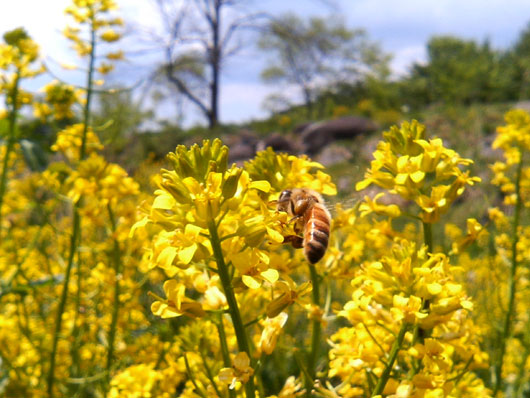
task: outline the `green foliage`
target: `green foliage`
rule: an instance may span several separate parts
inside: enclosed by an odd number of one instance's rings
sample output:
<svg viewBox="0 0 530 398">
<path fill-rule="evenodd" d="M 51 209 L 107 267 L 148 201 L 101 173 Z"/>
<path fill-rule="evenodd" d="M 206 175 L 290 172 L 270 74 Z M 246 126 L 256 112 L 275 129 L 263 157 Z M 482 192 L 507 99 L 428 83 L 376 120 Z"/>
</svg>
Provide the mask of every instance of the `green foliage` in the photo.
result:
<svg viewBox="0 0 530 398">
<path fill-rule="evenodd" d="M 19 27 L 19 28 L 14 29 L 5 33 L 4 32 L 3 38 L 6 44 L 14 46 L 19 46 L 21 40 L 26 40 L 30 38 L 28 34 L 24 28 L 23 27 Z"/>
<path fill-rule="evenodd" d="M 153 117 L 153 112 L 149 110 L 145 110 L 140 103 L 133 101 L 131 90 L 117 90 L 119 91 L 102 93 L 98 98 L 99 102 L 98 109 L 94 116 L 95 125 L 99 127 L 99 135 L 103 143 L 108 147 L 110 147 L 112 152 L 120 152 L 126 144 L 129 137 L 139 129 L 141 124 Z"/>
<path fill-rule="evenodd" d="M 336 84 L 343 81 L 355 81 L 366 72 L 367 68 L 379 64 L 384 64 L 388 59 L 382 56 L 378 47 L 367 40 L 364 31 L 348 29 L 340 19 L 326 18 L 312 18 L 305 21 L 291 13 L 271 21 L 258 43 L 261 49 L 274 53 L 274 57 L 270 60 L 269 64 L 262 72 L 261 76 L 266 82 L 277 83 L 282 82 L 295 85 L 299 88 L 303 96 L 308 116 L 313 117 L 313 105 L 319 92 Z"/>
<path fill-rule="evenodd" d="M 428 54 L 428 60 L 426 65 L 415 64 L 409 80 L 405 81 L 411 86 L 404 88 L 411 96 L 425 103 L 442 102 L 451 103 L 464 103 L 496 101 L 504 99 L 505 95 L 505 83 L 502 77 L 503 72 L 501 68 L 501 54 L 491 48 L 487 41 L 480 45 L 474 41 L 448 36 L 432 37 L 427 46 Z"/>
<path fill-rule="evenodd" d="M 521 32 L 517 41 L 513 47 L 505 54 L 502 60 L 502 65 L 508 80 L 508 89 L 510 98 L 517 99 L 525 99 L 530 98 L 530 24 L 528 24 L 525 30 Z"/>
</svg>

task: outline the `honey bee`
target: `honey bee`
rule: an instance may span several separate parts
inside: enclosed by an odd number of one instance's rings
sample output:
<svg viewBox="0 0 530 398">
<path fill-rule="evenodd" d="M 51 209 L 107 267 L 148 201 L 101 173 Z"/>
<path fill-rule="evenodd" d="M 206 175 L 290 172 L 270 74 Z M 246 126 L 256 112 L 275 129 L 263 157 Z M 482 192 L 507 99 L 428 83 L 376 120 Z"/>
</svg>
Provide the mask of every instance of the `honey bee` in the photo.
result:
<svg viewBox="0 0 530 398">
<path fill-rule="evenodd" d="M 316 264 L 324 255 L 328 245 L 330 230 L 331 215 L 325 206 L 324 201 L 320 194 L 312 190 L 305 188 L 295 188 L 282 191 L 277 202 L 277 210 L 286 212 L 293 217 L 291 221 L 294 221 L 294 230 L 297 235 L 292 235 L 284 237 L 284 243 L 291 243 L 294 248 L 304 248 L 304 255 L 310 264 Z"/>
</svg>

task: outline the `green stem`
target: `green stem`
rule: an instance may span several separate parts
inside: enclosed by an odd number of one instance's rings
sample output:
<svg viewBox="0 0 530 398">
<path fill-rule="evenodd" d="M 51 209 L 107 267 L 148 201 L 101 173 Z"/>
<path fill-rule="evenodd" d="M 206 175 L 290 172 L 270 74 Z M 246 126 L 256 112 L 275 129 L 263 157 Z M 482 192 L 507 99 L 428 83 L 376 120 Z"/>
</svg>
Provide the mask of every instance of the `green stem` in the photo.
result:
<svg viewBox="0 0 530 398">
<path fill-rule="evenodd" d="M 217 265 L 219 275 L 227 301 L 229 308 L 229 312 L 231 317 L 235 332 L 239 350 L 246 353 L 250 359 L 252 358 L 247 337 L 245 328 L 240 313 L 236 298 L 232 287 L 228 269 L 225 262 L 216 225 L 214 220 L 209 220 L 208 225 L 211 245 Z M 247 398 L 254 398 L 255 396 L 254 382 L 252 376 L 245 385 L 246 394 Z"/>
<path fill-rule="evenodd" d="M 424 243 L 427 247 L 429 253 L 433 253 L 433 244 L 432 227 L 431 223 L 422 222 L 423 227 Z M 425 335 L 425 331 L 421 329 L 421 335 L 420 332 L 420 327 L 417 323 L 413 328 L 412 346 L 414 346 L 419 340 L 422 345 L 424 343 Z M 412 367 L 409 373 L 409 379 L 416 375 L 420 369 L 420 360 L 416 359 L 412 363 Z M 429 300 L 423 299 L 422 304 L 420 311 L 423 311 L 429 307 Z"/>
<path fill-rule="evenodd" d="M 55 379 L 55 368 L 58 342 L 62 324 L 62 317 L 65 309 L 73 260 L 78 248 L 80 232 L 81 218 L 79 211 L 83 198 L 81 198 L 73 205 L 73 230 L 71 238 L 69 255 L 60 299 L 58 309 L 52 343 L 52 349 L 50 357 L 50 365 L 47 377 L 47 390 L 49 398 L 53 398 L 53 387 Z M 82 161 L 86 156 L 86 145 L 88 129 L 88 124 L 90 120 L 90 110 L 92 94 L 93 76 L 94 71 L 96 38 L 95 19 L 92 12 L 91 29 L 91 42 L 90 40 L 91 49 L 89 57 L 89 67 L 87 81 L 87 93 L 86 102 L 84 108 L 84 122 L 79 160 Z M 78 270 L 82 267 L 78 263 Z"/>
<path fill-rule="evenodd" d="M 228 347 L 226 334 L 224 328 L 223 319 L 223 315 L 219 313 L 219 318 L 216 324 L 218 331 L 224 367 L 230 368 L 232 365 L 230 360 L 229 351 Z M 234 398 L 236 397 L 235 391 L 232 389 L 228 389 L 229 397 Z"/>
<path fill-rule="evenodd" d="M 65 308 L 67 297 L 71 271 L 78 245 L 78 239 L 80 232 L 80 225 L 81 219 L 78 211 L 79 203 L 78 201 L 74 206 L 73 211 L 73 231 L 70 243 L 70 250 L 60 297 L 58 306 L 54 332 L 53 334 L 52 347 L 50 358 L 50 365 L 47 377 L 47 390 L 49 398 L 53 397 L 53 387 L 55 379 L 55 368 L 58 342 L 62 324 L 62 318 Z"/>
<path fill-rule="evenodd" d="M 121 268 L 121 252 L 118 240 L 115 236 L 113 236 L 113 246 L 112 259 L 114 267 L 115 280 L 114 293 L 114 299 L 111 323 L 109 331 L 108 342 L 107 360 L 106 364 L 107 378 L 107 383 L 106 390 L 107 392 L 110 385 L 111 371 L 114 355 L 115 341 L 120 304 L 119 300 L 121 287 L 120 288 Z M 111 207 L 110 202 L 107 206 L 109 217 L 111 224 L 111 230 L 113 234 L 116 234 L 117 226 L 114 214 Z"/>
<path fill-rule="evenodd" d="M 309 377 L 306 378 L 306 396 L 311 398 L 311 393 L 316 375 L 316 366 L 321 337 L 321 323 L 320 319 L 314 319 L 312 323 L 311 351 L 309 356 L 307 369 Z M 312 297 L 313 305 L 319 307 L 320 303 L 320 283 L 318 274 L 316 268 L 312 263 L 309 266 L 312 285 Z"/>
<path fill-rule="evenodd" d="M 395 361 L 402 346 L 405 335 L 409 325 L 407 323 L 403 323 L 399 332 L 391 348 L 388 361 L 371 395 L 373 397 L 381 394 L 384 389 L 389 378 Z"/>
<path fill-rule="evenodd" d="M 199 353 L 203 363 L 206 373 L 206 375 L 216 393 L 217 397 L 222 397 L 222 395 L 215 381 L 214 376 L 208 364 L 202 349 L 199 348 Z"/>
<path fill-rule="evenodd" d="M 92 16 L 91 27 L 91 37 L 90 41 L 91 49 L 89 57 L 89 65 L 87 79 L 87 91 L 86 102 L 84 107 L 83 122 L 83 128 L 82 141 L 80 151 L 80 160 L 84 159 L 86 155 L 86 149 L 87 135 L 90 118 L 91 103 L 93 91 L 93 78 L 95 58 L 96 36 L 96 30 L 94 24 L 94 19 Z"/>
<path fill-rule="evenodd" d="M 15 77 L 14 86 L 11 94 L 12 108 L 9 117 L 9 122 L 7 142 L 6 150 L 4 156 L 0 181 L 0 243 L 2 238 L 1 235 L 3 217 L 2 216 L 2 207 L 7 184 L 7 177 L 9 165 L 9 158 L 15 144 L 15 130 L 18 113 L 18 109 L 17 105 L 20 76 L 20 71 L 18 71 Z"/>
<path fill-rule="evenodd" d="M 506 343 L 511 334 L 511 324 L 513 315 L 515 308 L 516 282 L 516 273 L 518 265 L 517 260 L 517 245 L 519 240 L 518 231 L 519 224 L 522 206 L 522 201 L 520 193 L 521 178 L 523 166 L 523 153 L 521 150 L 521 160 L 517 168 L 515 186 L 516 202 L 513 222 L 512 226 L 511 265 L 508 282 L 509 286 L 509 292 L 508 294 L 509 300 L 502 333 L 500 350 L 497 362 L 495 365 L 495 383 L 493 396 L 496 396 L 502 385 L 502 370 L 505 352 L 506 352 Z"/>
<path fill-rule="evenodd" d="M 433 253 L 433 245 L 432 228 L 432 224 L 430 223 L 422 222 L 423 226 L 424 244 L 428 247 L 428 251 L 429 253 Z"/>
<path fill-rule="evenodd" d="M 79 355 L 79 348 L 81 344 L 82 334 L 81 332 L 83 327 L 80 310 L 81 306 L 82 278 L 82 271 L 80 268 L 81 264 L 80 253 L 78 250 L 77 255 L 77 289 L 75 299 L 75 306 L 76 310 L 73 323 L 73 328 L 72 332 L 73 340 L 70 351 L 71 353 L 72 363 L 70 372 L 70 376 L 74 378 L 80 378 L 80 369 L 81 361 Z M 83 389 L 85 385 L 71 384 L 69 394 L 75 395 L 79 394 L 79 388 Z M 81 230 L 78 237 L 79 242 L 83 240 Z"/>
<path fill-rule="evenodd" d="M 188 378 L 192 383 L 195 388 L 195 392 L 202 398 L 206 398 L 206 395 L 204 391 L 197 385 L 195 376 L 193 375 L 186 353 L 183 354 L 183 355 L 187 372 L 188 374 Z"/>
</svg>

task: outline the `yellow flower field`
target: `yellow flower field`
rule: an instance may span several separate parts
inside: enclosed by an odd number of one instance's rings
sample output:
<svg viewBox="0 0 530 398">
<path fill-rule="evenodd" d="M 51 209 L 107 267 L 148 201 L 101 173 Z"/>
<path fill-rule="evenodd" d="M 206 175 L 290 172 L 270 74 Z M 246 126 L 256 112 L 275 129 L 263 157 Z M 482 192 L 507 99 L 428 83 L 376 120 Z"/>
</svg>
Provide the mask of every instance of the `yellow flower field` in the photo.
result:
<svg viewBox="0 0 530 398">
<path fill-rule="evenodd" d="M 90 65 L 84 90 L 53 81 L 46 85 L 42 101 L 36 101 L 21 83 L 43 72 L 37 45 L 22 28 L 5 34 L 0 49 L 0 90 L 7 102 L 1 117 L 5 131 L 0 159 L 0 397 L 223 397 L 378 397 L 411 398 L 520 396 L 530 380 L 530 222 L 530 114 L 519 109 L 508 112 L 492 146 L 504 153 L 504 161 L 492 164 L 489 182 L 472 175 L 469 168 L 473 161 L 462 157 L 415 120 L 391 127 L 383 134 L 362 181 L 356 184 L 361 199 L 352 208 L 338 206 L 332 217 L 328 248 L 323 259 L 312 265 L 301 250 L 283 242 L 299 235 L 296 218 L 276 209 L 282 190 L 305 187 L 332 199 L 338 189 L 322 165 L 308 158 L 265 150 L 240 166 L 228 164 L 229 148 L 217 139 L 169 150 L 165 167 L 149 177 L 156 190 L 140 190 L 141 180 L 103 157 L 97 126 L 91 125 L 91 106 L 100 75 L 110 71 L 117 52 L 110 51 L 103 62 L 94 55 L 97 45 L 119 41 L 121 20 L 113 14 L 113 0 L 74 1 L 67 11 L 73 22 L 64 32 L 80 56 Z M 19 143 L 21 113 L 33 106 L 36 117 L 55 123 L 71 116 L 73 105 L 82 107 L 82 122 L 60 128 L 51 149 L 57 154 L 45 170 L 35 171 L 28 166 Z M 446 217 L 479 184 L 495 184 L 499 199 L 480 220 L 469 218 L 458 225 L 446 223 Z M 376 195 L 364 195 L 369 186 Z"/>
</svg>

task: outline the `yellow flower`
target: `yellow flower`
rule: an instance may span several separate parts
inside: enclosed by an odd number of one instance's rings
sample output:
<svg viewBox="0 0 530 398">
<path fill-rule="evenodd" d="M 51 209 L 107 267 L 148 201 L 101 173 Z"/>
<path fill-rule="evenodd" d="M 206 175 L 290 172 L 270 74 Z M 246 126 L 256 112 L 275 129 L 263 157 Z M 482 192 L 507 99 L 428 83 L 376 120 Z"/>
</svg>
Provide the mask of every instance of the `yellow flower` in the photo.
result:
<svg viewBox="0 0 530 398">
<path fill-rule="evenodd" d="M 367 196 L 364 197 L 364 201 L 359 205 L 359 210 L 361 217 L 365 217 L 367 215 L 371 213 L 375 213 L 379 215 L 387 216 L 392 218 L 396 218 L 400 216 L 401 212 L 398 206 L 394 204 L 389 205 L 385 205 L 377 203 L 378 199 L 384 196 L 384 193 L 379 193 L 372 199 Z"/>
<path fill-rule="evenodd" d="M 100 35 L 101 39 L 107 42 L 114 42 L 120 39 L 121 35 L 116 32 L 112 29 L 109 29 L 107 30 Z"/>
<path fill-rule="evenodd" d="M 289 277 L 288 279 L 285 275 L 286 281 L 279 281 L 273 286 L 280 294 L 267 305 L 266 313 L 269 318 L 274 318 L 280 314 L 285 309 L 296 302 L 303 304 L 307 304 L 306 296 L 313 290 L 310 282 L 305 282 L 298 286 Z"/>
<path fill-rule="evenodd" d="M 254 373 L 254 369 L 250 366 L 250 359 L 245 352 L 240 352 L 234 357 L 232 368 L 222 368 L 219 372 L 218 376 L 220 381 L 224 383 L 229 385 L 229 389 L 234 389 L 237 382 L 246 383 Z"/>
<path fill-rule="evenodd" d="M 463 194 L 466 186 L 480 181 L 479 177 L 469 177 L 469 171 L 462 171 L 461 167 L 470 165 L 472 160 L 461 158 L 455 151 L 444 148 L 442 140 L 436 138 L 431 140 L 425 140 L 425 127 L 414 120 L 410 123 L 405 122 L 399 127 L 393 126 L 389 131 L 384 133 L 385 141 L 379 143 L 370 167 L 365 174 L 365 179 L 357 183 L 356 189 L 361 190 L 372 184 L 376 184 L 392 193 L 396 193 L 408 200 L 413 200 L 420 208 L 422 221 L 428 223 L 433 223 L 439 220 L 440 215 L 446 212 L 452 203 Z"/>
<path fill-rule="evenodd" d="M 79 123 L 79 124 L 70 125 L 58 133 L 56 141 L 51 147 L 52 150 L 58 152 L 62 152 L 69 161 L 72 162 L 79 160 L 79 156 L 82 143 L 82 139 L 84 128 L 83 124 Z M 100 150 L 103 148 L 96 134 L 92 130 L 92 128 L 88 127 L 86 135 L 86 151 L 87 155 Z"/>
<path fill-rule="evenodd" d="M 153 369 L 155 365 L 139 364 L 128 367 L 114 376 L 111 381 L 111 389 L 109 393 L 109 397 L 116 398 L 127 396 L 138 398 L 150 398 L 152 395 L 152 391 L 156 383 L 161 377 L 158 371 Z"/>
<path fill-rule="evenodd" d="M 265 180 L 269 182 L 273 191 L 279 193 L 285 189 L 298 187 L 302 187 L 314 190 L 325 195 L 336 195 L 337 192 L 336 187 L 331 181 L 331 177 L 320 170 L 324 167 L 320 163 L 312 161 L 305 155 L 300 157 L 286 154 L 277 154 L 269 147 L 264 151 L 258 152 L 255 158 L 245 163 L 245 168 L 253 180 Z"/>
<path fill-rule="evenodd" d="M 160 298 L 151 304 L 151 310 L 153 314 L 162 317 L 163 319 L 182 316 L 182 315 L 192 317 L 201 317 L 205 315 L 205 313 L 200 303 L 195 302 L 185 297 L 185 286 L 180 284 L 175 280 L 172 279 L 165 282 L 163 287 L 166 294 L 167 300 Z"/>
<path fill-rule="evenodd" d="M 263 352 L 269 355 L 273 352 L 276 345 L 277 340 L 280 334 L 283 327 L 287 321 L 288 316 L 286 312 L 282 312 L 274 318 L 267 317 L 263 324 L 264 328 L 262 332 L 258 347 Z"/>
<path fill-rule="evenodd" d="M 114 65 L 110 64 L 102 63 L 97 69 L 98 72 L 102 74 L 107 74 L 114 70 Z"/>
<path fill-rule="evenodd" d="M 421 298 L 415 296 L 405 297 L 395 295 L 393 298 L 393 306 L 390 310 L 395 320 L 398 321 L 402 320 L 407 323 L 414 323 L 418 319 L 423 319 L 428 315 L 419 311 L 422 309 L 422 302 Z"/>
</svg>

